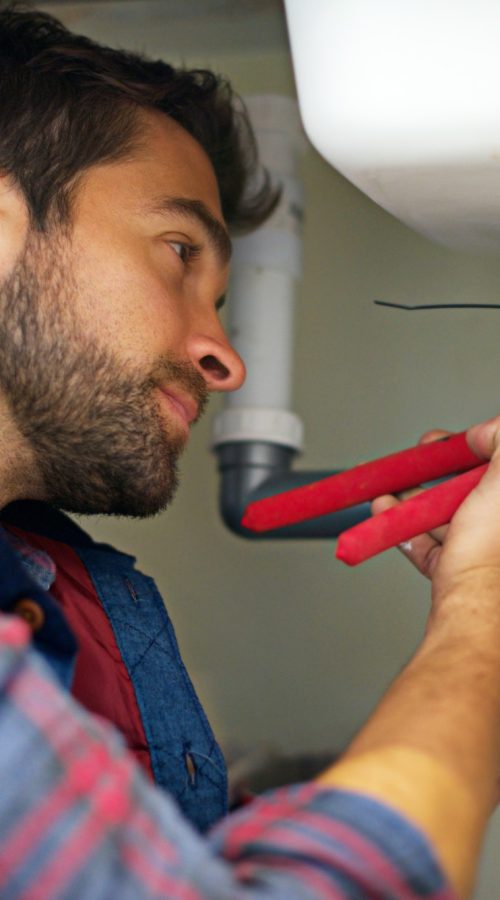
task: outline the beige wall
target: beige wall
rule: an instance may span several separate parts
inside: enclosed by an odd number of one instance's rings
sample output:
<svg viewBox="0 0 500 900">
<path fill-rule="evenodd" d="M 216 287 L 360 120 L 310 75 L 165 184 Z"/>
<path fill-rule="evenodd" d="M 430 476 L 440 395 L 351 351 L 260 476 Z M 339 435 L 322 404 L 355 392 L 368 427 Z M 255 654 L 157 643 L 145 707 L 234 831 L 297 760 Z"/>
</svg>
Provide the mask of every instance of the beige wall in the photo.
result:
<svg viewBox="0 0 500 900">
<path fill-rule="evenodd" d="M 182 486 L 169 512 L 143 523 L 101 518 L 79 520 L 94 535 L 138 556 L 138 566 L 156 578 L 174 621 L 186 661 L 219 737 L 246 745 L 268 744 L 284 751 L 339 749 L 348 741 L 420 640 L 428 606 L 429 586 L 393 551 L 350 571 L 335 560 L 333 541 L 249 543 L 227 532 L 218 517 L 215 461 L 208 450 L 211 414 L 197 427 L 182 466 Z M 302 168 L 308 199 L 305 241 L 305 273 L 298 312 L 295 378 L 295 410 L 306 423 L 306 450 L 299 465 L 309 468 L 340 467 L 409 445 L 426 429 L 436 425 L 456 430 L 498 412 L 500 311 L 455 311 L 411 313 L 374 307 L 373 298 L 404 302 L 500 302 L 500 259 L 476 259 L 438 247 L 410 231 L 358 192 L 309 148 Z M 218 53 L 206 49 L 200 29 L 200 45 L 205 48 L 196 55 L 187 42 L 183 55 L 186 62 L 208 64 L 230 76 L 239 92 L 294 92 L 287 51 L 270 46 L 261 55 L 248 49 L 229 55 L 230 38 Z M 158 30 L 157 24 L 148 32 L 132 31 L 128 44 L 176 59 L 171 29 Z M 498 822 L 482 870 L 477 900 L 495 900 L 500 873 L 494 846 L 500 838 Z M 71 12 L 72 26 L 111 42 L 124 43 L 124 22 L 118 35 L 103 18 L 82 20 L 78 9 Z"/>
</svg>

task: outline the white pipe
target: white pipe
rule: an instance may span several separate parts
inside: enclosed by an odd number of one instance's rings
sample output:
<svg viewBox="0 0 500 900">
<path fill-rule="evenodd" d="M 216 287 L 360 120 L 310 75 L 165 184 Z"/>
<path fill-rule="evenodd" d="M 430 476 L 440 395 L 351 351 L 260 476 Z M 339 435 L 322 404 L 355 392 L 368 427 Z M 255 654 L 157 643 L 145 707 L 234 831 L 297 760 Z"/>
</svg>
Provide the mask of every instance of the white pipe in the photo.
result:
<svg viewBox="0 0 500 900">
<path fill-rule="evenodd" d="M 227 395 L 223 411 L 216 416 L 213 425 L 213 445 L 237 441 L 266 441 L 300 449 L 303 441 L 303 428 L 300 419 L 290 411 L 294 333 L 294 312 L 296 289 L 301 275 L 302 253 L 303 191 L 297 176 L 298 161 L 305 145 L 296 101 L 287 97 L 269 95 L 246 98 L 246 103 L 256 135 L 261 163 L 270 171 L 274 182 L 282 184 L 282 196 L 277 209 L 265 224 L 250 235 L 235 240 L 229 292 L 229 338 L 247 366 L 247 380 L 239 391 Z"/>
</svg>

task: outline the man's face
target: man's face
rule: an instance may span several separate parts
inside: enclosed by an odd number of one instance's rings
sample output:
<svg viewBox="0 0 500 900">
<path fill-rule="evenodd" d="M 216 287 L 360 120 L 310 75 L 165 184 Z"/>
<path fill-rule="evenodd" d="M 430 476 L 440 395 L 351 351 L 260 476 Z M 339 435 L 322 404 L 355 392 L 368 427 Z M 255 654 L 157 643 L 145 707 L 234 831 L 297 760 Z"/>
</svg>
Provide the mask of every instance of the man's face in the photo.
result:
<svg viewBox="0 0 500 900">
<path fill-rule="evenodd" d="M 143 146 L 128 160 L 92 168 L 84 177 L 76 192 L 71 231 L 47 236 L 30 233 L 20 259 L 0 290 L 0 344 L 3 349 L 0 386 L 13 422 L 32 453 L 45 500 L 71 512 L 150 516 L 166 508 L 176 486 L 176 461 L 188 438 L 189 424 L 200 416 L 210 390 L 234 390 L 244 379 L 244 365 L 228 343 L 217 316 L 216 306 L 225 290 L 228 271 L 227 247 L 215 176 L 204 151 L 182 128 L 162 115 L 147 114 Z M 24 497 L 34 497 L 27 483 Z"/>
</svg>

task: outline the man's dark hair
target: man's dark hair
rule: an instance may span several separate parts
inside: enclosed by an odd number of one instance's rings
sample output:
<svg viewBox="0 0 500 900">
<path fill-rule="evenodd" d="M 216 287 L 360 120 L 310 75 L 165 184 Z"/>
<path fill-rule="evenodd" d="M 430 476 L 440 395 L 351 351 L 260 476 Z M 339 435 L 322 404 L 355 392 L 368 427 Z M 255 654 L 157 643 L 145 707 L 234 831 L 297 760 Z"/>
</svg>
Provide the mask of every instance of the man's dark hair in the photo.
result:
<svg viewBox="0 0 500 900">
<path fill-rule="evenodd" d="M 232 231 L 245 231 L 260 224 L 274 207 L 277 193 L 271 189 L 268 176 L 249 194 L 258 166 L 255 140 L 243 105 L 227 81 L 206 70 L 177 69 L 162 61 L 152 61 L 134 53 L 111 49 L 68 31 L 59 21 L 46 14 L 16 3 L 0 9 L 0 170 L 9 174 L 23 191 L 34 223 L 41 230 L 50 223 L 70 220 L 72 190 L 78 182 L 78 176 L 95 164 L 118 160 L 130 154 L 140 138 L 140 110 L 157 110 L 173 118 L 201 144 L 215 169 L 225 220 Z"/>
</svg>

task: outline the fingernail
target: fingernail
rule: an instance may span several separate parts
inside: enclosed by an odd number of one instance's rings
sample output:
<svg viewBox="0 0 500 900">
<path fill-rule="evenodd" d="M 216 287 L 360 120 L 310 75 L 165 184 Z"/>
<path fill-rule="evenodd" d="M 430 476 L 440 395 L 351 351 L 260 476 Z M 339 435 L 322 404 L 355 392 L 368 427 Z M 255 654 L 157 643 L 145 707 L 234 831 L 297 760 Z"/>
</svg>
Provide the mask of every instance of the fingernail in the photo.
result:
<svg viewBox="0 0 500 900">
<path fill-rule="evenodd" d="M 468 437 L 474 446 L 471 448 L 474 450 L 489 456 L 498 444 L 500 435 L 500 417 L 497 416 L 486 421 L 472 426 L 468 431 Z"/>
</svg>

